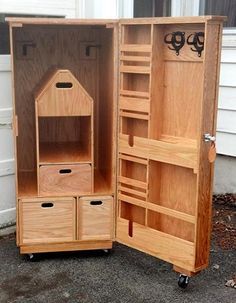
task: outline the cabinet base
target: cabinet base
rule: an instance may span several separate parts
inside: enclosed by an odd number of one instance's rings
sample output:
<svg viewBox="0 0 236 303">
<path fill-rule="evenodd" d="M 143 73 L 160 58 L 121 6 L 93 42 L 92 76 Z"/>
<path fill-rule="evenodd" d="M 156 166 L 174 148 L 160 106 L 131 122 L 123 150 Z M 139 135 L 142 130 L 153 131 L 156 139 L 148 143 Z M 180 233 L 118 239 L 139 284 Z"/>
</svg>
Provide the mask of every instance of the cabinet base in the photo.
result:
<svg viewBox="0 0 236 303">
<path fill-rule="evenodd" d="M 95 250 L 112 249 L 112 244 L 113 242 L 109 240 L 106 240 L 102 241 L 84 241 L 78 242 L 58 243 L 42 244 L 22 245 L 20 247 L 20 253 L 23 254 L 36 253 L 57 252 L 69 251 L 90 250 Z"/>
</svg>

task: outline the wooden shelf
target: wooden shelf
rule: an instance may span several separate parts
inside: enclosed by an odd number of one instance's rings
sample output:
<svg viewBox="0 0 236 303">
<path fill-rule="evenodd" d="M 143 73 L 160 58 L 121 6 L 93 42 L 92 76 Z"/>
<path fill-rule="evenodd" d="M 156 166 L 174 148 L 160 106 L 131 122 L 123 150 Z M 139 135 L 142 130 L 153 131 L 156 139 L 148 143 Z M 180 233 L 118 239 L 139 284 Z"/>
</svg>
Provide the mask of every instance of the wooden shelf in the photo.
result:
<svg viewBox="0 0 236 303">
<path fill-rule="evenodd" d="M 40 143 L 39 150 L 39 163 L 40 165 L 45 164 L 60 164 L 83 163 L 91 163 L 92 161 L 91 157 L 89 153 L 86 148 L 83 147 L 80 143 L 74 142 L 64 142 L 52 143 L 46 142 L 48 143 Z"/>
<path fill-rule="evenodd" d="M 20 198 L 29 197 L 33 197 L 37 196 L 37 176 L 36 171 L 32 171 L 28 172 L 19 172 L 18 177 L 18 197 Z"/>
</svg>

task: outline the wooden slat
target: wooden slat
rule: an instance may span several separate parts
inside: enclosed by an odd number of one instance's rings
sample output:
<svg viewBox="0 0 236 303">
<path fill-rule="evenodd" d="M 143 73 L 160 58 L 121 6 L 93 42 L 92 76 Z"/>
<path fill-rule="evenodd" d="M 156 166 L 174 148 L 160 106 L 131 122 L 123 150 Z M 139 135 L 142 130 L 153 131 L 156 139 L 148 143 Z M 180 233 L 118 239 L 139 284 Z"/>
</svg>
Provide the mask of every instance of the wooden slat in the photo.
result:
<svg viewBox="0 0 236 303">
<path fill-rule="evenodd" d="M 146 208 L 153 211 L 163 214 L 182 220 L 190 223 L 195 224 L 196 220 L 194 216 L 181 212 L 168 208 L 161 206 L 160 205 L 144 201 L 139 200 L 139 199 L 128 196 L 124 194 L 118 194 L 118 199 L 123 200 L 121 201 L 127 202 L 140 207 Z"/>
<path fill-rule="evenodd" d="M 194 244 L 190 242 L 173 236 L 141 225 L 133 222 L 134 237 L 129 237 L 128 230 L 128 220 L 118 218 L 117 225 L 117 241 L 124 244 L 154 256 L 178 266 L 193 271 L 195 270 L 194 265 Z"/>
<path fill-rule="evenodd" d="M 148 66 L 135 66 L 127 65 L 124 65 L 120 66 L 120 72 L 125 73 L 132 73 L 145 74 L 149 74 L 151 70 L 152 69 Z"/>
<path fill-rule="evenodd" d="M 123 192 L 132 194 L 138 196 L 146 198 L 147 197 L 147 193 L 138 191 L 124 186 L 120 186 L 119 185 L 118 190 Z"/>
<path fill-rule="evenodd" d="M 119 141 L 119 152 L 122 153 L 128 154 L 139 157 L 147 158 L 153 160 L 162 162 L 181 166 L 194 169 L 196 172 L 197 166 L 197 147 L 185 144 L 181 144 L 181 140 L 177 143 L 171 143 L 155 140 L 138 137 L 134 136 L 133 139 L 133 146 L 131 147 L 128 143 L 129 135 L 120 134 Z"/>
<path fill-rule="evenodd" d="M 139 114 L 128 112 L 126 112 L 120 111 L 120 116 L 125 117 L 137 119 L 149 120 L 150 116 L 148 115 L 143 114 Z"/>
<path fill-rule="evenodd" d="M 146 183 L 138 180 L 136 180 L 129 178 L 121 176 L 119 176 L 118 179 L 119 182 L 122 183 L 133 186 L 138 188 L 147 189 L 147 187 L 148 187 Z"/>
<path fill-rule="evenodd" d="M 120 91 L 120 95 L 135 96 L 137 97 L 150 98 L 150 94 L 151 93 L 147 92 L 133 91 L 121 89 Z"/>
<path fill-rule="evenodd" d="M 148 160 L 147 159 L 143 159 L 127 155 L 121 154 L 119 154 L 119 157 L 120 159 L 134 162 L 146 165 L 148 164 Z"/>
<path fill-rule="evenodd" d="M 146 56 L 129 56 L 121 55 L 120 58 L 121 61 L 125 61 L 138 62 L 150 62 L 151 60 L 151 58 Z"/>
<path fill-rule="evenodd" d="M 152 48 L 153 47 L 149 44 L 122 44 L 120 47 L 120 51 L 129 52 L 151 52 Z"/>
<path fill-rule="evenodd" d="M 135 110 L 136 111 L 145 112 L 149 113 L 150 111 L 150 103 L 148 99 L 142 99 L 127 97 L 122 97 L 121 95 L 119 102 L 119 108 L 123 110 L 127 110 L 131 111 Z"/>
</svg>

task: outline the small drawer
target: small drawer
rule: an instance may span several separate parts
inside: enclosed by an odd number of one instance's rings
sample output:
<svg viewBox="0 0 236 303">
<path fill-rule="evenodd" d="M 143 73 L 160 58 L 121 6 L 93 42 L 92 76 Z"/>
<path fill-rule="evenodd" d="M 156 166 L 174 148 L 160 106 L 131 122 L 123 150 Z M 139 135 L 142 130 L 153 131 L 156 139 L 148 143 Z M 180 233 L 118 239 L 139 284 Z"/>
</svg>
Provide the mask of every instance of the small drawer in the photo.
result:
<svg viewBox="0 0 236 303">
<path fill-rule="evenodd" d="M 113 226 L 114 222 L 113 211 L 113 197 L 109 196 L 101 197 L 81 197 L 78 202 L 78 234 L 79 240 L 107 240 L 112 239 L 113 235 Z"/>
<path fill-rule="evenodd" d="M 69 195 L 88 194 L 92 192 L 92 169 L 90 164 L 79 164 L 77 165 L 50 165 L 40 166 L 39 171 L 39 194 L 42 195 Z"/>
<path fill-rule="evenodd" d="M 74 198 L 68 198 L 48 199 L 40 198 L 42 199 L 26 199 L 20 200 L 19 204 L 20 234 L 20 243 L 23 244 L 48 243 L 72 241 L 76 239 L 76 202 Z"/>
</svg>

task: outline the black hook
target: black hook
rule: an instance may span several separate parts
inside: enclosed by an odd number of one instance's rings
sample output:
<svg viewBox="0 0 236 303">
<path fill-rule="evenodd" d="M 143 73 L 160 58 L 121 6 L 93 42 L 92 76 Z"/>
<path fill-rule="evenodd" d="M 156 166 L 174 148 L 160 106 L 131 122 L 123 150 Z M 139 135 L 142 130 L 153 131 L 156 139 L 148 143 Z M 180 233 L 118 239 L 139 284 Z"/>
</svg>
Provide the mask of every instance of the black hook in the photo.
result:
<svg viewBox="0 0 236 303">
<path fill-rule="evenodd" d="M 184 46 L 185 42 L 185 32 L 177 31 L 175 32 L 169 33 L 165 35 L 164 40 L 165 43 L 167 44 L 171 44 L 172 46 L 173 47 L 168 46 L 169 49 L 171 50 L 175 50 L 177 57 L 179 54 L 180 49 Z M 168 41 L 168 37 L 171 36 L 171 37 Z"/>
<path fill-rule="evenodd" d="M 187 39 L 187 43 L 188 45 L 192 45 L 191 50 L 198 53 L 198 56 L 201 57 L 202 52 L 204 49 L 204 32 L 195 32 L 194 34 L 190 34 Z M 189 40 L 192 38 L 192 41 Z"/>
</svg>

